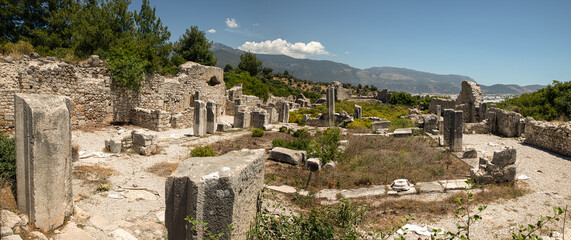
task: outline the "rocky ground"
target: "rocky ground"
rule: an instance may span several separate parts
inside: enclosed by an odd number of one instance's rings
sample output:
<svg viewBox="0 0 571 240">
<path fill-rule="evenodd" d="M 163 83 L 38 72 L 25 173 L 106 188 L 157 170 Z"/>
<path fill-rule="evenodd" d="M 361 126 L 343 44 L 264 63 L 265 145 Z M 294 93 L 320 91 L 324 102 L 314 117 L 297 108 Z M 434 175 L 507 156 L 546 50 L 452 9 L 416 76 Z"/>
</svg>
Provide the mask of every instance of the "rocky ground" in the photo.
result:
<svg viewBox="0 0 571 240">
<path fill-rule="evenodd" d="M 74 163 L 74 170 L 83 169 L 81 177 L 74 175 L 73 184 L 75 213 L 64 227 L 47 236 L 56 239 L 166 239 L 166 230 L 164 226 L 164 198 L 166 173 L 187 157 L 194 146 L 211 144 L 220 141 L 239 137 L 251 133 L 250 131 L 239 131 L 220 133 L 203 138 L 184 136 L 192 133 L 192 129 L 174 129 L 163 132 L 157 132 L 161 153 L 151 156 L 142 156 L 132 153 L 123 153 L 113 156 L 84 158 Z M 488 208 L 481 214 L 483 219 L 472 226 L 471 233 L 474 239 L 502 239 L 511 238 L 511 232 L 514 232 L 519 224 L 535 223 L 541 215 L 551 215 L 553 207 L 564 207 L 571 204 L 571 188 L 569 184 L 571 177 L 571 158 L 558 155 L 527 145 L 516 139 L 499 137 L 491 135 L 464 135 L 464 147 L 473 147 L 478 150 L 478 156 L 492 156 L 493 151 L 505 146 L 515 147 L 517 151 L 517 176 L 526 175 L 529 179 L 517 182 L 526 186 L 532 191 L 521 198 L 488 204 Z M 72 141 L 80 146 L 80 150 L 88 153 L 103 152 L 105 139 L 119 131 L 127 131 L 136 128 L 131 126 L 125 126 L 120 128 L 108 127 L 91 131 L 74 131 Z M 435 220 L 416 219 L 410 223 L 420 225 L 429 225 L 447 230 L 455 230 L 458 220 L 451 215 Z M 549 226 L 540 233 L 546 235 L 553 231 L 562 232 L 562 222 Z M 100 171 L 106 171 L 110 176 L 106 178 L 106 182 L 99 178 Z M 566 234 L 571 233 L 571 219 L 567 219 Z M 104 183 L 109 185 L 108 191 L 97 191 Z M 406 238 L 415 239 L 421 236 L 410 232 Z M 421 195 L 410 195 L 405 198 L 427 198 Z M 90 172 L 84 169 L 99 169 L 99 172 Z M 431 199 L 439 197 L 430 195 Z"/>
</svg>

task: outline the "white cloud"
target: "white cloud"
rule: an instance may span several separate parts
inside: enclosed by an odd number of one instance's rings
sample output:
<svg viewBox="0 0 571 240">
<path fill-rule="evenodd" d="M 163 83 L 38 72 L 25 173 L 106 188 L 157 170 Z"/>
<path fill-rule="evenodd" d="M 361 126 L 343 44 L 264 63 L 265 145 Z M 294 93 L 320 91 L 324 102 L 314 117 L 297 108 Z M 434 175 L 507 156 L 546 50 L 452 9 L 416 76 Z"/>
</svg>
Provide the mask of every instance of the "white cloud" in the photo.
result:
<svg viewBox="0 0 571 240">
<path fill-rule="evenodd" d="M 228 27 L 231 28 L 238 28 L 238 24 L 234 18 L 227 18 L 225 22 Z"/>
<path fill-rule="evenodd" d="M 349 51 L 345 51 L 346 56 L 347 55 L 351 53 Z"/>
<path fill-rule="evenodd" d="M 261 25 L 259 23 L 255 23 L 251 25 L 257 27 Z"/>
<path fill-rule="evenodd" d="M 300 42 L 294 43 L 290 43 L 285 40 L 279 38 L 275 40 L 267 40 L 259 43 L 255 42 L 247 42 L 237 48 L 244 51 L 250 51 L 254 53 L 265 54 L 281 54 L 296 58 L 305 58 L 309 55 L 331 55 L 320 42 L 312 41 L 306 44 Z"/>
<path fill-rule="evenodd" d="M 211 33 L 213 33 L 211 34 L 216 33 L 216 30 L 214 29 L 210 29 L 206 32 Z"/>
</svg>

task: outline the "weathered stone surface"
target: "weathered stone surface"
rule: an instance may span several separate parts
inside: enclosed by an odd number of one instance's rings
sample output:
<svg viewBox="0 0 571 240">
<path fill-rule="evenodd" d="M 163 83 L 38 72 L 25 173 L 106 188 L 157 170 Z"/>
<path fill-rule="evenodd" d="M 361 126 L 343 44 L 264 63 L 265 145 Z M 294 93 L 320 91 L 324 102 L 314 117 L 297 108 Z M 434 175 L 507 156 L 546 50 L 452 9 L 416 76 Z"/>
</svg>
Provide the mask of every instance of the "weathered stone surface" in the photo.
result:
<svg viewBox="0 0 571 240">
<path fill-rule="evenodd" d="M 111 233 L 114 239 L 119 240 L 137 240 L 137 238 L 132 235 L 128 232 L 123 229 L 117 229 L 112 232 Z"/>
<path fill-rule="evenodd" d="M 373 131 L 375 131 L 381 129 L 388 129 L 390 126 L 391 122 L 389 121 L 376 121 L 372 123 L 371 122 L 371 127 Z"/>
<path fill-rule="evenodd" d="M 283 193 L 292 194 L 297 192 L 296 188 L 291 186 L 283 185 L 279 186 L 266 186 L 265 188 L 275 191 Z"/>
<path fill-rule="evenodd" d="M 217 128 L 217 108 L 216 103 L 212 101 L 208 101 L 206 107 L 206 133 L 210 134 L 214 134 L 216 132 Z"/>
<path fill-rule="evenodd" d="M 22 240 L 22 238 L 18 235 L 12 235 L 4 237 L 3 236 L 2 240 Z"/>
<path fill-rule="evenodd" d="M 488 111 L 488 123 L 490 126 L 490 133 L 502 135 L 508 137 L 516 137 L 522 134 L 520 125 L 522 122 L 523 116 L 518 113 L 490 107 Z"/>
<path fill-rule="evenodd" d="M 379 100 L 384 103 L 388 103 L 392 95 L 390 91 L 388 89 L 384 89 L 380 91 L 379 91 L 375 97 L 378 101 Z"/>
<path fill-rule="evenodd" d="M 431 132 L 435 129 L 438 130 L 438 116 L 433 114 L 429 114 L 431 115 L 422 115 L 423 120 L 424 124 L 424 131 L 427 132 Z"/>
<path fill-rule="evenodd" d="M 311 171 L 314 172 L 319 171 L 321 168 L 321 159 L 317 158 L 308 158 L 306 162 L 306 168 Z"/>
<path fill-rule="evenodd" d="M 30 58 L 35 59 L 41 58 L 40 57 L 40 55 L 39 54 L 35 52 L 31 52 L 30 54 Z"/>
<path fill-rule="evenodd" d="M 97 67 L 101 65 L 101 63 L 100 59 L 98 55 L 91 55 L 88 59 L 88 64 L 92 67 Z"/>
<path fill-rule="evenodd" d="M 462 157 L 463 158 L 477 158 L 477 153 L 476 149 L 472 148 L 467 148 L 469 149 L 464 150 Z"/>
<path fill-rule="evenodd" d="M 14 234 L 12 228 L 11 228 L 7 226 L 1 226 L 0 229 L 0 239 L 4 239 L 3 238 Z"/>
<path fill-rule="evenodd" d="M 11 228 L 9 229 L 13 229 L 16 225 L 17 226 L 21 225 L 21 220 L 18 216 L 18 215 L 10 211 L 6 210 L 1 210 L 0 213 L 0 220 L 1 226 Z"/>
<path fill-rule="evenodd" d="M 463 112 L 451 109 L 445 109 L 444 112 L 444 133 L 443 131 L 445 145 L 449 147 L 450 150 L 454 152 L 458 152 L 462 151 L 462 133 L 463 135 L 462 128 L 463 123 L 462 121 L 463 117 Z"/>
<path fill-rule="evenodd" d="M 455 99 L 446 99 L 436 98 L 432 98 L 429 107 L 429 112 L 436 113 L 437 113 L 437 106 L 441 106 L 441 109 L 455 109 L 456 101 Z M 442 116 L 444 115 L 440 115 L 438 116 Z"/>
<path fill-rule="evenodd" d="M 420 182 L 415 184 L 415 186 L 419 193 L 440 193 L 444 191 L 444 189 L 442 185 L 438 182 Z"/>
<path fill-rule="evenodd" d="M 400 129 L 395 129 L 393 133 L 390 134 L 390 136 L 399 137 L 405 137 L 412 136 L 412 129 L 410 128 L 398 128 Z"/>
<path fill-rule="evenodd" d="M 525 143 L 540 147 L 566 156 L 571 156 L 571 122 L 559 123 L 552 123 L 541 121 L 536 121 L 532 118 L 529 117 L 525 119 Z"/>
<path fill-rule="evenodd" d="M 281 102 L 281 108 L 279 108 L 279 122 L 285 123 L 289 122 L 289 113 L 290 107 L 288 102 Z"/>
<path fill-rule="evenodd" d="M 482 92 L 480 88 L 479 84 L 466 80 L 462 81 L 462 89 L 459 95 L 456 100 L 456 105 L 465 105 L 462 109 L 464 113 L 462 120 L 467 123 L 477 122 L 484 119 L 484 116 L 480 116 L 479 110 L 482 103 L 483 103 L 483 99 Z"/>
<path fill-rule="evenodd" d="M 264 110 L 258 110 L 260 111 L 256 111 L 252 112 L 250 125 L 254 128 L 263 128 L 263 126 L 268 124 L 269 122 L 269 117 L 266 111 Z"/>
<path fill-rule="evenodd" d="M 251 113 L 247 111 L 237 111 L 239 112 L 235 112 L 234 121 L 234 127 L 239 128 L 249 128 L 250 126 L 251 118 Z"/>
<path fill-rule="evenodd" d="M 361 119 L 362 117 L 362 107 L 358 105 L 355 105 L 354 108 L 354 118 L 357 119 Z"/>
<path fill-rule="evenodd" d="M 122 143 L 121 139 L 117 138 L 112 138 L 108 140 L 105 140 L 105 147 L 109 152 L 114 153 L 121 153 L 122 147 Z"/>
<path fill-rule="evenodd" d="M 38 231 L 33 231 L 29 233 L 29 236 L 32 238 L 30 239 L 39 240 L 48 240 L 48 238 L 42 233 Z"/>
<path fill-rule="evenodd" d="M 233 126 L 229 123 L 225 122 L 222 122 L 217 124 L 217 131 L 221 132 L 225 132 L 230 130 L 232 127 Z"/>
<path fill-rule="evenodd" d="M 19 211 L 28 215 L 34 225 L 44 231 L 50 231 L 62 225 L 66 217 L 71 215 L 73 210 L 72 199 L 72 186 L 71 182 L 72 174 L 71 127 L 71 99 L 62 96 L 27 94 L 14 94 L 16 126 L 16 150 L 17 200 Z"/>
<path fill-rule="evenodd" d="M 206 106 L 204 102 L 200 100 L 196 100 L 194 103 L 194 121 L 193 130 L 194 136 L 202 136 L 206 135 L 207 118 L 206 113 Z"/>
<path fill-rule="evenodd" d="M 148 156 L 156 153 L 157 147 L 156 142 L 157 144 L 157 138 L 156 134 L 152 134 L 146 131 L 139 130 L 137 131 L 133 131 L 131 137 L 132 135 L 132 147 L 134 151 L 142 155 Z"/>
<path fill-rule="evenodd" d="M 209 231 L 217 233 L 229 233 L 228 225 L 233 224 L 232 238 L 239 239 L 245 239 L 245 235 L 253 218 L 256 214 L 258 197 L 263 186 L 265 150 L 250 150 L 234 151 L 218 157 L 193 158 L 182 162 L 177 169 L 166 181 L 166 205 L 165 222 L 168 232 L 168 239 L 203 239 L 202 234 L 189 230 L 191 225 L 183 219 L 188 216 L 208 224 Z"/>
<path fill-rule="evenodd" d="M 494 151 L 493 157 L 492 159 L 492 163 L 501 167 L 504 167 L 508 165 L 514 164 L 516 161 L 517 153 L 515 148 L 503 148 L 500 150 Z"/>
<path fill-rule="evenodd" d="M 266 117 L 268 118 L 267 122 L 270 124 L 277 123 L 279 118 L 278 113 L 275 107 L 271 106 L 268 106 L 264 107 L 264 109 L 267 113 L 268 116 Z"/>
<path fill-rule="evenodd" d="M 293 165 L 297 165 L 301 163 L 306 159 L 307 153 L 304 151 L 298 151 L 280 147 L 276 147 L 271 150 L 269 155 L 269 159 Z"/>
<path fill-rule="evenodd" d="M 385 186 L 373 186 L 375 187 L 367 188 L 347 189 L 342 190 L 340 191 L 341 195 L 346 198 L 356 198 L 369 197 L 373 197 L 383 195 L 386 193 Z"/>
<path fill-rule="evenodd" d="M 470 186 L 466 183 L 466 180 L 468 179 L 456 179 L 454 180 L 443 180 L 438 182 L 443 186 L 443 187 L 445 191 L 454 190 L 462 190 Z"/>
<path fill-rule="evenodd" d="M 336 98 L 334 85 L 333 87 L 332 85 L 328 87 L 326 94 L 326 98 L 327 102 L 326 103 L 327 113 L 328 125 L 329 127 L 333 127 L 335 123 L 334 121 L 335 109 L 335 100 Z"/>
<path fill-rule="evenodd" d="M 96 239 L 92 237 L 87 233 L 83 230 L 77 227 L 77 225 L 73 222 L 69 222 L 61 231 L 60 233 L 55 236 L 55 239 L 58 240 L 94 240 Z"/>
<path fill-rule="evenodd" d="M 334 169 L 336 165 L 336 163 L 334 162 L 330 162 L 326 163 L 323 167 L 323 169 L 327 171 L 331 171 L 334 170 Z"/>
</svg>

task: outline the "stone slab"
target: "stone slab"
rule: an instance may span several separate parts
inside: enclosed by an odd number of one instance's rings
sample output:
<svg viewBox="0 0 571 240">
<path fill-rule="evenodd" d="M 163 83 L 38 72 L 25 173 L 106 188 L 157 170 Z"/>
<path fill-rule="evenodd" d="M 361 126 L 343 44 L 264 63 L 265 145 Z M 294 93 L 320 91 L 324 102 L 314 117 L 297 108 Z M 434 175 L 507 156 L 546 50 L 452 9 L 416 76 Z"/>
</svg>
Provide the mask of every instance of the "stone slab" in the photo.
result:
<svg viewBox="0 0 571 240">
<path fill-rule="evenodd" d="M 444 192 L 444 189 L 442 185 L 438 182 L 420 182 L 416 184 L 416 189 L 417 189 L 419 193 L 440 193 Z"/>
<path fill-rule="evenodd" d="M 269 159 L 274 160 L 280 162 L 287 163 L 293 165 L 297 165 L 303 162 L 308 154 L 304 151 L 298 151 L 280 147 L 276 147 L 271 150 L 269 155 Z"/>
<path fill-rule="evenodd" d="M 405 137 L 412 136 L 412 129 L 408 128 L 400 128 L 395 130 L 394 131 L 394 132 L 388 135 L 398 137 Z"/>
<path fill-rule="evenodd" d="M 465 181 L 468 179 L 458 179 L 454 180 L 443 180 L 438 182 L 443 186 L 443 187 L 445 191 L 454 190 L 462 190 L 469 187 L 469 186 Z"/>
<path fill-rule="evenodd" d="M 280 185 L 282 186 L 265 186 L 266 189 L 269 189 L 278 192 L 290 194 L 296 193 L 297 191 L 295 187 L 284 185 Z"/>
<path fill-rule="evenodd" d="M 369 188 L 359 188 L 355 189 L 341 190 L 341 194 L 346 198 L 352 198 L 371 197 L 380 196 L 386 194 L 386 190 L 384 185 L 380 186 L 376 186 Z"/>
</svg>

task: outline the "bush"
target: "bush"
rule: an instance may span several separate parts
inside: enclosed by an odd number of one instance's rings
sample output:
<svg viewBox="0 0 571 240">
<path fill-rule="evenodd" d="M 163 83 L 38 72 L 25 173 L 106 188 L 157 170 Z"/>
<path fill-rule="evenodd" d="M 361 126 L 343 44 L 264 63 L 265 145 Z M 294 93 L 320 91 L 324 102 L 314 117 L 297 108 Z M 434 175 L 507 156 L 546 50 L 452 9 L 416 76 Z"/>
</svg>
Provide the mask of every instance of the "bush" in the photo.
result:
<svg viewBox="0 0 571 240">
<path fill-rule="evenodd" d="M 299 129 L 297 130 L 293 133 L 294 138 L 295 137 L 300 138 L 306 138 L 310 136 L 309 132 L 305 129 Z"/>
<path fill-rule="evenodd" d="M 305 139 L 295 139 L 288 141 L 286 141 L 282 139 L 274 139 L 272 142 L 272 146 L 275 147 L 281 147 L 290 149 L 295 150 L 300 150 L 309 152 L 310 151 L 310 147 L 313 141 L 312 141 Z"/>
<path fill-rule="evenodd" d="M 126 50 L 122 48 L 115 48 L 117 49 L 112 49 L 111 53 L 110 60 L 107 64 L 108 69 L 109 69 L 113 76 L 113 80 L 117 83 L 120 88 L 128 88 L 138 92 L 143 85 L 144 73 L 145 66 L 147 65 L 146 61 L 141 59 L 133 50 Z"/>
<path fill-rule="evenodd" d="M 523 94 L 517 97 L 505 99 L 505 100 L 497 104 L 497 107 L 504 109 L 521 113 L 525 117 L 530 116 L 537 120 L 545 120 L 549 121 L 556 120 L 567 121 L 571 120 L 571 81 L 563 82 L 554 81 L 551 85 L 532 93 Z"/>
<path fill-rule="evenodd" d="M 310 150 L 309 155 L 311 157 L 321 158 L 322 163 L 326 164 L 325 163 L 338 160 L 341 154 L 340 150 L 338 148 L 338 144 L 340 140 L 340 132 L 339 128 L 328 128 L 318 139 L 309 146 Z"/>
<path fill-rule="evenodd" d="M 347 128 L 358 129 L 366 129 L 371 128 L 371 126 L 372 120 L 368 119 L 354 119 L 354 121 L 346 125 Z"/>
<path fill-rule="evenodd" d="M 190 154 L 190 157 L 211 157 L 215 156 L 215 153 L 212 147 L 208 146 L 203 146 L 201 147 L 197 147 L 192 150 Z"/>
<path fill-rule="evenodd" d="M 20 40 L 16 43 L 8 42 L 0 46 L 0 52 L 4 55 L 9 55 L 18 56 L 18 57 L 23 54 L 24 55 L 29 55 L 33 50 L 33 45 L 25 41 Z"/>
<path fill-rule="evenodd" d="M 401 118 L 397 118 L 392 121 L 389 129 L 390 131 L 394 131 L 395 129 L 402 128 L 410 128 L 415 126 L 413 122 L 409 119 Z"/>
<path fill-rule="evenodd" d="M 252 136 L 255 137 L 260 137 L 264 136 L 265 133 L 263 129 L 260 128 L 256 128 L 252 130 Z"/>
<path fill-rule="evenodd" d="M 15 183 L 16 179 L 16 170 L 15 149 L 15 143 L 14 138 L 11 138 L 5 135 L 0 133 L 0 186 L 7 183 L 11 184 Z"/>
<path fill-rule="evenodd" d="M 283 126 L 279 128 L 279 132 L 287 132 L 288 128 L 284 126 Z"/>
</svg>

